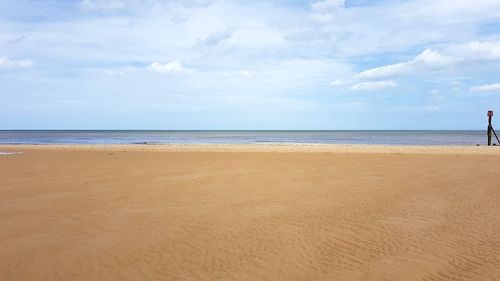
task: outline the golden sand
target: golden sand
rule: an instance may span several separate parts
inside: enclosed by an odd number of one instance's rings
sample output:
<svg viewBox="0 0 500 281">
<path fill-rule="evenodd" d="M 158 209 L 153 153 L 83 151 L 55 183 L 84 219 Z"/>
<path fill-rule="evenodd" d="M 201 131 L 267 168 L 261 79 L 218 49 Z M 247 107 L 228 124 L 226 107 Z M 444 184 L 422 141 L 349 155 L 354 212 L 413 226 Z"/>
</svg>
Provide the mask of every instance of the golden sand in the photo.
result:
<svg viewBox="0 0 500 281">
<path fill-rule="evenodd" d="M 470 147 L 272 146 L 0 146 L 0 151 L 23 152 L 19 154 L 0 155 L 0 280 L 500 280 L 500 148 Z"/>
</svg>

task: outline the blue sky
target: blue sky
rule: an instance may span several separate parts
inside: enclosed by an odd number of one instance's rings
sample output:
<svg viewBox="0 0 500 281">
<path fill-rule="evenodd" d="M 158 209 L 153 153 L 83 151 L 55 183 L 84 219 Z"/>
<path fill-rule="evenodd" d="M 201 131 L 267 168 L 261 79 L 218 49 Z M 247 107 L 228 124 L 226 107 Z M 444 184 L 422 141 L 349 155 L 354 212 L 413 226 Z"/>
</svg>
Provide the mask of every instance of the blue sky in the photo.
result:
<svg viewBox="0 0 500 281">
<path fill-rule="evenodd" d="M 410 0 L 406 1 L 382 0 L 265 1 L 179 0 L 164 1 L 154 0 L 59 0 L 18 1 L 0 0 L 0 129 L 485 129 L 487 109 L 496 109 L 500 115 L 500 0 Z"/>
</svg>

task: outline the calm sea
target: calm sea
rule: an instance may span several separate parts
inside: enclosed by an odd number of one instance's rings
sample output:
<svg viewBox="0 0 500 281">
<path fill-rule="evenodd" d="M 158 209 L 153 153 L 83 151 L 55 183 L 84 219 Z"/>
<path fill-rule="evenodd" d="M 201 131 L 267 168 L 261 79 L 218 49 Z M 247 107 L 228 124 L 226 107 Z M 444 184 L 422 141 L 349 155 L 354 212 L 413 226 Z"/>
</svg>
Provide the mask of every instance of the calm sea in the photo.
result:
<svg viewBox="0 0 500 281">
<path fill-rule="evenodd" d="M 30 131 L 0 131 L 0 144 L 267 144 L 367 144 L 390 145 L 465 145 L 486 144 L 486 131 L 374 131 L 239 131 L 74 131 L 70 130 L 60 131 Z"/>
</svg>

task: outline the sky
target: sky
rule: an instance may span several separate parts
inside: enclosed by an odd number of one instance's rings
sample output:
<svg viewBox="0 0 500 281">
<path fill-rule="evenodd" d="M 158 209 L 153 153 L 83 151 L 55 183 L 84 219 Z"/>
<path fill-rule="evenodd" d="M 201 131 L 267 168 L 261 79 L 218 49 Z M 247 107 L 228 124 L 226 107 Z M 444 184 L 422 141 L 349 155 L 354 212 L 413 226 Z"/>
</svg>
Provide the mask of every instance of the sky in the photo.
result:
<svg viewBox="0 0 500 281">
<path fill-rule="evenodd" d="M 178 130 L 199 129 L 274 130 L 445 129 L 486 129 L 486 110 L 495 109 L 500 119 L 500 0 L 319 0 L 315 1 L 303 0 L 162 0 L 0 0 L 0 129 L 163 129 Z"/>
</svg>

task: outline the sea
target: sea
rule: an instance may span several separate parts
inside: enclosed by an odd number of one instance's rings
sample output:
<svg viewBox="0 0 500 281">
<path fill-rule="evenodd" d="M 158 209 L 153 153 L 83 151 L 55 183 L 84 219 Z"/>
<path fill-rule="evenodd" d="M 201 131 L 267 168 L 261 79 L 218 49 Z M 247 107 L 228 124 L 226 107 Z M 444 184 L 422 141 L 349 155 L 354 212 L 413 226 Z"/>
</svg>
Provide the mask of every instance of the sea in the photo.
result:
<svg viewBox="0 0 500 281">
<path fill-rule="evenodd" d="M 30 144 L 34 145 L 41 144 L 350 144 L 373 145 L 483 145 L 487 142 L 486 130 L 327 130 L 323 131 L 317 130 L 312 131 L 302 130 L 298 131 L 262 130 L 241 131 L 237 130 L 159 130 L 152 131 L 146 130 L 0 130 L 0 144 L 18 145 L 23 144 Z"/>
</svg>

